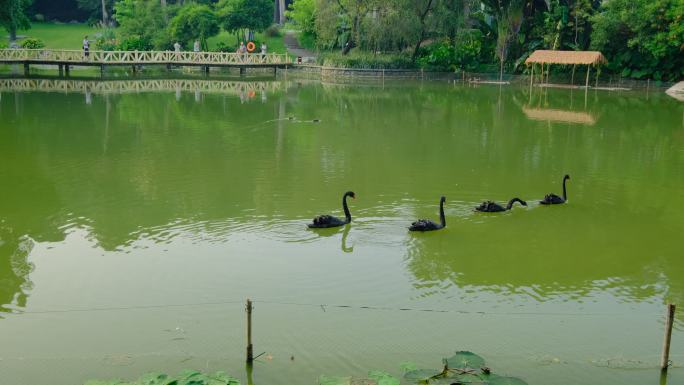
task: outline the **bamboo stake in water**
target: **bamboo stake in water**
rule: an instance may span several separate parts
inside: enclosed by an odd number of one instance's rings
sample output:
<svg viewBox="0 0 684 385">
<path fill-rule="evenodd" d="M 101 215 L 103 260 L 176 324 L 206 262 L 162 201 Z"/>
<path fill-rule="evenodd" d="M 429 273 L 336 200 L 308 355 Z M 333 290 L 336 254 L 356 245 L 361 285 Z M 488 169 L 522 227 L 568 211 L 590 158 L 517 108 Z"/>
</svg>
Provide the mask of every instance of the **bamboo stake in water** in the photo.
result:
<svg viewBox="0 0 684 385">
<path fill-rule="evenodd" d="M 665 336 L 664 340 L 662 356 L 661 361 L 661 370 L 666 371 L 669 365 L 669 355 L 671 338 L 674 318 L 675 310 L 676 307 L 675 304 L 668 304 L 668 307 L 665 330 Z"/>
<path fill-rule="evenodd" d="M 588 90 L 589 84 L 589 78 L 591 70 L 591 65 L 588 65 L 587 68 L 586 80 L 585 84 L 585 88 L 587 88 Z"/>
<path fill-rule="evenodd" d="M 247 317 L 247 339 L 246 358 L 246 362 L 250 365 L 253 361 L 253 356 L 252 333 L 252 304 L 251 300 L 247 299 L 246 307 Z"/>
</svg>

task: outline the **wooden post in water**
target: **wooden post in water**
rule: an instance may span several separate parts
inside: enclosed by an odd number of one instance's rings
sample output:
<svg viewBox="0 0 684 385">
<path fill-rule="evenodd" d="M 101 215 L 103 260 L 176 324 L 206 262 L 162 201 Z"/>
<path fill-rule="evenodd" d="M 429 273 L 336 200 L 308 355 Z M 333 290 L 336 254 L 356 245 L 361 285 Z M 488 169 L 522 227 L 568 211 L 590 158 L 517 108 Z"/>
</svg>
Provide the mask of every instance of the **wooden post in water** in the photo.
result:
<svg viewBox="0 0 684 385">
<path fill-rule="evenodd" d="M 60 64 L 59 63 L 58 68 L 59 77 L 62 77 L 64 74 L 64 65 Z"/>
<path fill-rule="evenodd" d="M 571 79 L 571 85 L 574 85 L 574 81 L 576 66 L 576 64 L 573 64 Z"/>
<path fill-rule="evenodd" d="M 547 68 L 546 81 L 547 86 L 549 83 L 550 71 L 550 67 L 551 63 L 550 62 Z"/>
<path fill-rule="evenodd" d="M 251 300 L 247 299 L 246 305 L 247 319 L 247 339 L 246 358 L 246 362 L 250 365 L 253 361 L 253 356 L 252 333 L 252 304 Z"/>
<path fill-rule="evenodd" d="M 588 65 L 587 68 L 587 73 L 586 77 L 585 88 L 588 88 L 589 84 L 589 79 L 591 67 L 591 65 Z"/>
<path fill-rule="evenodd" d="M 661 371 L 666 371 L 669 366 L 669 355 L 671 339 L 675 310 L 676 307 L 675 304 L 668 304 L 665 328 L 665 335 L 664 339 L 662 355 L 661 360 Z"/>
<path fill-rule="evenodd" d="M 25 63 L 24 64 L 24 76 L 29 76 L 30 74 L 30 66 L 28 62 L 27 62 Z"/>
<path fill-rule="evenodd" d="M 534 70 L 535 64 L 533 63 L 531 68 L 530 83 L 530 87 L 532 87 L 534 78 Z"/>
<path fill-rule="evenodd" d="M 596 75 L 595 84 L 595 88 L 598 88 L 599 77 L 600 73 L 600 68 L 601 68 L 598 64 L 597 66 Z"/>
<path fill-rule="evenodd" d="M 64 67 L 65 71 L 65 76 L 68 77 L 70 76 L 70 65 L 66 64 Z"/>
</svg>

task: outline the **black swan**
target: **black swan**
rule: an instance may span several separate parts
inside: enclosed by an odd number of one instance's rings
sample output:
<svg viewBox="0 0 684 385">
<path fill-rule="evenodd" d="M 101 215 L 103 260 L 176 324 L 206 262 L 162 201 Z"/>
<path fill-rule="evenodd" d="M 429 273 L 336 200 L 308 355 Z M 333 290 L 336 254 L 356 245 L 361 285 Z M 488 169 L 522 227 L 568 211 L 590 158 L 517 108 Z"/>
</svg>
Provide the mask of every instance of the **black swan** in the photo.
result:
<svg viewBox="0 0 684 385">
<path fill-rule="evenodd" d="M 345 220 L 335 217 L 331 215 L 324 215 L 318 216 L 313 219 L 313 223 L 307 225 L 310 228 L 326 228 L 337 227 L 342 226 L 351 222 L 351 215 L 349 209 L 347 205 L 347 197 L 355 198 L 355 193 L 351 191 L 347 191 L 343 196 L 343 208 L 345 215 Z"/>
<path fill-rule="evenodd" d="M 560 197 L 552 193 L 545 196 L 544 199 L 539 202 L 540 204 L 545 205 L 561 204 L 566 203 L 567 200 L 566 181 L 570 179 L 570 176 L 566 174 L 563 179 L 563 197 Z"/>
<path fill-rule="evenodd" d="M 440 199 L 440 222 L 439 224 L 427 219 L 421 219 L 412 223 L 412 224 L 409 228 L 410 231 L 422 231 L 420 232 L 438 230 L 446 227 L 446 223 L 445 219 L 443 206 L 446 199 L 443 195 Z"/>
<path fill-rule="evenodd" d="M 476 211 L 483 212 L 501 212 L 510 210 L 515 202 L 517 202 L 524 206 L 528 206 L 526 202 L 518 198 L 512 198 L 508 203 L 506 207 L 504 207 L 493 201 L 488 201 L 484 202 L 479 206 L 475 208 Z"/>
</svg>

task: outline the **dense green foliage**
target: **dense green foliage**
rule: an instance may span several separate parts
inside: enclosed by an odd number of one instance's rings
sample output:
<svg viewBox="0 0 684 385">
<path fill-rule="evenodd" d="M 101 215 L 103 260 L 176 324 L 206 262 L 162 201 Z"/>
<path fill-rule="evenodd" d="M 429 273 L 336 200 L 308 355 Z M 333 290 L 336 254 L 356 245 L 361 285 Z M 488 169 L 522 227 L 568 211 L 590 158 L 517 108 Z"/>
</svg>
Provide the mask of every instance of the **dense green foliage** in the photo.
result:
<svg viewBox="0 0 684 385">
<path fill-rule="evenodd" d="M 327 51 L 357 52 L 349 59 L 326 53 L 323 60 L 343 66 L 359 66 L 365 68 L 394 68 L 419 67 L 442 70 L 491 71 L 496 64 L 500 72 L 524 72 L 524 61 L 535 49 L 581 50 L 598 49 L 608 58 L 607 70 L 625 77 L 674 81 L 684 77 L 684 0 L 351 0 L 294 0 L 286 14 L 300 30 L 299 38 L 306 47 Z M 114 21 L 118 25 L 116 38 L 102 39 L 102 48 L 132 50 L 171 49 L 176 40 L 187 48 L 198 38 L 205 50 L 212 46 L 206 41 L 223 30 L 235 36 L 235 42 L 247 40 L 247 31 L 262 32 L 271 25 L 275 3 L 271 0 L 70 0 L 0 0 L 0 24 L 8 30 L 12 41 L 18 30 L 30 27 L 29 16 L 40 19 L 90 16 L 90 21 L 107 24 Z M 235 50 L 232 42 L 226 41 L 212 45 L 223 51 Z"/>
<path fill-rule="evenodd" d="M 165 18 L 160 3 L 155 0 L 121 0 L 115 4 L 115 16 L 116 20 L 119 24 L 119 49 L 132 50 L 171 49 L 173 43 L 168 28 L 168 23 Z"/>
<path fill-rule="evenodd" d="M 383 53 L 372 57 L 377 59 L 376 65 L 362 60 L 360 66 L 371 67 L 382 64 L 384 53 L 396 56 L 410 56 L 414 66 L 446 70 L 491 70 L 495 63 L 501 71 L 522 71 L 524 61 L 535 49 L 579 50 L 597 49 L 602 51 L 609 60 L 608 70 L 629 77 L 674 80 L 683 77 L 684 59 L 684 1 L 680 0 L 451 0 L 342 0 L 336 1 L 314 0 L 296 0 L 291 6 L 287 16 L 301 29 L 303 38 L 314 39 L 316 47 L 322 51 L 337 50 Z M 364 53 L 356 57 L 369 58 Z M 334 62 L 345 62 L 337 57 Z M 354 59 L 347 63 L 359 62 Z"/>
<path fill-rule="evenodd" d="M 194 40 L 199 40 L 203 50 L 209 50 L 211 46 L 220 51 L 234 51 L 236 47 L 227 41 L 209 44 L 209 39 L 220 34 L 222 28 L 226 31 L 237 36 L 237 40 L 245 40 L 247 30 L 258 32 L 266 30 L 271 24 L 273 16 L 273 3 L 269 0 L 231 0 L 186 2 L 182 4 L 153 0 L 117 0 L 114 9 L 114 16 L 119 26 L 117 32 L 119 43 L 118 48 L 128 50 L 148 50 L 153 49 L 162 50 L 173 49 L 173 43 L 178 42 L 187 49 L 191 48 Z"/>
<path fill-rule="evenodd" d="M 684 0 L 614 0 L 604 3 L 602 11 L 593 17 L 594 29 L 592 36 L 592 47 L 600 50 L 610 58 L 609 68 L 616 72 L 621 71 L 623 76 L 629 76 L 635 78 L 646 78 L 674 80 L 684 77 Z"/>
<path fill-rule="evenodd" d="M 312 38 L 315 40 L 317 31 L 316 26 L 316 18 L 315 14 L 316 10 L 316 0 L 299 0 L 292 3 L 290 9 L 286 11 L 286 16 L 292 20 L 300 29 L 302 34 L 306 35 L 308 40 Z"/>
</svg>

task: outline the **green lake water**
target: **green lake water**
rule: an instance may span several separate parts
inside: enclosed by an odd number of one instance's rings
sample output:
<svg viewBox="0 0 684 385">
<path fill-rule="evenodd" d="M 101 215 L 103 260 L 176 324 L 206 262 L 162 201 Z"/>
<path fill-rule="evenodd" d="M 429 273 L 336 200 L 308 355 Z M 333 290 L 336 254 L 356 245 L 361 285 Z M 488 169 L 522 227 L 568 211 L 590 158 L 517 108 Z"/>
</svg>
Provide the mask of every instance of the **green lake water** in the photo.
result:
<svg viewBox="0 0 684 385">
<path fill-rule="evenodd" d="M 150 370 L 176 373 L 182 369 L 224 370 L 246 382 L 244 299 L 254 300 L 254 353 L 266 352 L 254 364 L 253 384 L 316 384 L 320 374 L 361 376 L 375 368 L 401 375 L 400 363 L 410 361 L 421 367 L 441 368 L 441 359 L 456 350 L 471 350 L 485 357 L 495 373 L 521 377 L 531 385 L 660 384 L 659 360 L 667 302 L 680 304 L 674 331 L 668 384 L 684 384 L 684 105 L 660 92 L 643 93 L 485 86 L 471 87 L 443 82 L 337 85 L 292 81 L 112 81 L 108 83 L 4 82 L 0 88 L 0 385 L 76 385 L 93 378 L 135 378 Z M 358 198 L 350 201 L 353 224 L 336 230 L 312 231 L 305 226 L 317 213 L 342 216 L 341 195 L 352 189 Z M 438 219 L 439 196 L 446 195 L 446 230 L 423 234 L 408 233 L 407 228 L 417 218 Z M 504 202 L 516 195 L 530 204 L 499 215 L 476 213 L 472 208 L 487 199 Z M 567 205 L 544 207 L 537 203 L 547 192 L 562 193 L 561 177 L 570 174 Z"/>
</svg>

